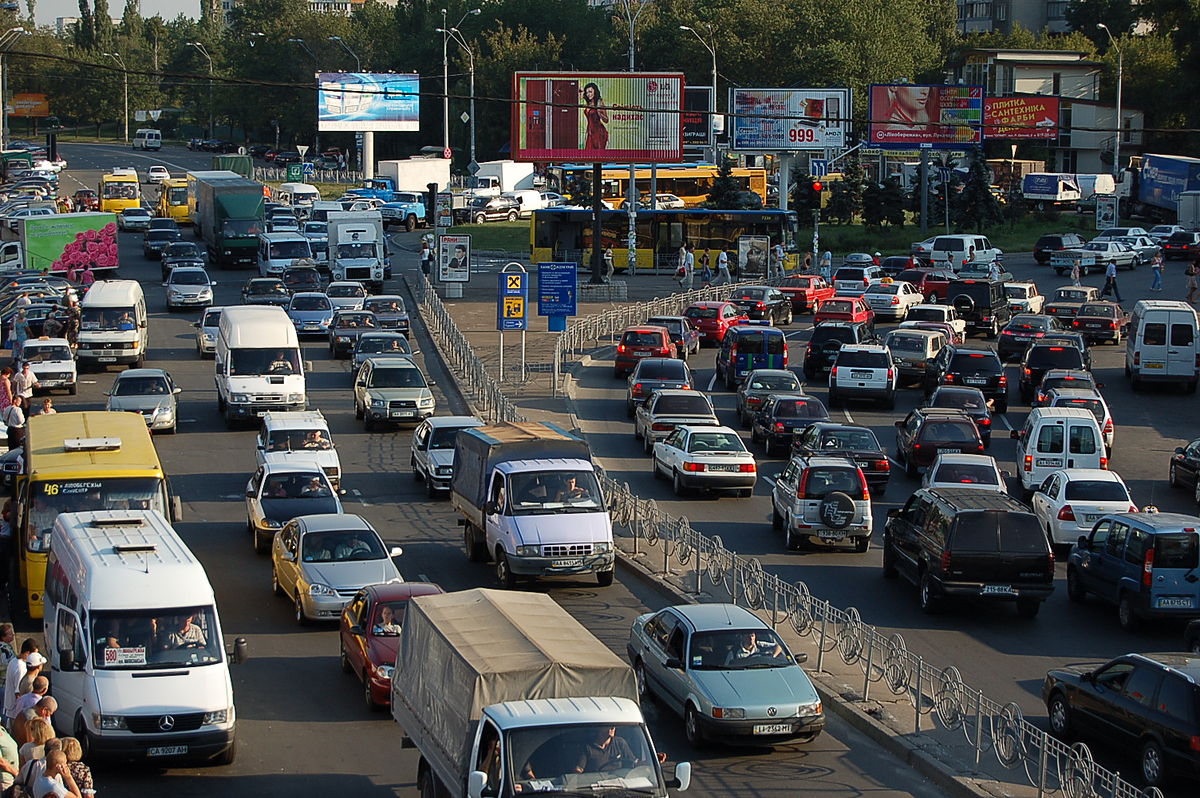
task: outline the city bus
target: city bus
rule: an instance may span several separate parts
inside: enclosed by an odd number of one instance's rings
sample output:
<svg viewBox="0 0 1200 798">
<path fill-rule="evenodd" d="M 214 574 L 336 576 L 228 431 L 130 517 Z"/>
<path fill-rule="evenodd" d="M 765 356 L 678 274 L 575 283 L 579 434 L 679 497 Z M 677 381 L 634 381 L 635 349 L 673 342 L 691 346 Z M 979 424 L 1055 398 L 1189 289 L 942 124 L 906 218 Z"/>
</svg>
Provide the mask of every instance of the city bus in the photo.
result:
<svg viewBox="0 0 1200 798">
<path fill-rule="evenodd" d="M 134 170 L 130 169 L 105 174 L 101 176 L 98 191 L 100 202 L 99 211 L 104 212 L 118 213 L 127 208 L 138 207 L 141 203 L 141 198 L 139 178 Z"/>
<path fill-rule="evenodd" d="M 740 238 L 755 237 L 758 242 L 768 239 L 767 247 L 781 242 L 786 252 L 785 270 L 794 270 L 803 256 L 797 241 L 798 221 L 796 212 L 775 210 L 739 211 L 686 209 L 672 210 L 638 211 L 636 219 L 637 269 L 673 272 L 677 265 L 679 249 L 686 242 L 693 243 L 698 273 L 703 253 L 707 252 L 715 276 L 719 251 L 728 250 L 731 271 L 736 271 Z M 592 243 L 592 210 L 554 208 L 534 211 L 531 223 L 531 262 L 576 262 L 585 270 L 590 267 Z M 623 271 L 628 268 L 628 215 L 624 210 L 601 211 L 603 246 L 612 246 L 614 270 Z"/>
<path fill-rule="evenodd" d="M 174 219 L 179 224 L 191 223 L 188 198 L 188 182 L 186 178 L 170 178 L 160 183 L 159 194 L 155 209 L 155 216 Z"/>
<path fill-rule="evenodd" d="M 27 421 L 23 472 L 17 479 L 14 537 L 17 551 L 16 566 L 20 586 L 32 619 L 43 616 L 43 594 L 51 531 L 58 513 L 97 510 L 154 509 L 176 522 L 181 514 L 179 500 L 172 495 L 143 416 L 132 412 L 83 411 L 31 416 Z"/>
<path fill-rule="evenodd" d="M 716 164 L 683 164 L 679 165 L 658 165 L 654 191 L 659 194 L 672 194 L 680 198 L 688 208 L 699 207 L 706 201 L 718 172 Z M 602 199 L 614 208 L 620 208 L 626 202 L 630 169 L 609 164 L 602 169 Z M 581 179 L 590 181 L 592 165 L 568 164 L 548 167 L 547 173 L 551 185 L 566 196 L 573 196 L 576 192 L 576 184 Z M 731 175 L 742 191 L 751 191 L 765 202 L 767 198 L 766 169 L 759 167 L 734 167 Z M 645 164 L 636 166 L 637 187 L 640 195 L 648 195 L 651 187 L 652 168 Z"/>
</svg>

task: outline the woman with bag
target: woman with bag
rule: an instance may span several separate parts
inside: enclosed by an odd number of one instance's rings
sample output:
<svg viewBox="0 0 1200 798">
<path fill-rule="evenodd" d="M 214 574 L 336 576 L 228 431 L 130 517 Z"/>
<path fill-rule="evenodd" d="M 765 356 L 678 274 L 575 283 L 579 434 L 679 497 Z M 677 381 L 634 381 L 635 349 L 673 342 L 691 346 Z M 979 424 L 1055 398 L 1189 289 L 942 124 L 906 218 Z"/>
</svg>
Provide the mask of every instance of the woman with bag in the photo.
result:
<svg viewBox="0 0 1200 798">
<path fill-rule="evenodd" d="M 12 356 L 15 363 L 21 359 L 24 344 L 30 336 L 30 332 L 28 324 L 26 320 L 26 315 L 24 310 L 18 310 L 12 324 L 12 328 L 10 336 Z"/>
<path fill-rule="evenodd" d="M 23 408 L 24 400 L 20 395 L 12 397 L 12 404 L 0 413 L 0 418 L 7 426 L 7 437 L 9 450 L 17 449 L 23 444 L 26 420 Z"/>
<path fill-rule="evenodd" d="M 1186 279 L 1188 291 L 1186 301 L 1190 303 L 1194 303 L 1194 296 L 1200 285 L 1197 278 L 1200 277 L 1200 265 L 1195 261 L 1191 261 L 1185 271 Z"/>
</svg>

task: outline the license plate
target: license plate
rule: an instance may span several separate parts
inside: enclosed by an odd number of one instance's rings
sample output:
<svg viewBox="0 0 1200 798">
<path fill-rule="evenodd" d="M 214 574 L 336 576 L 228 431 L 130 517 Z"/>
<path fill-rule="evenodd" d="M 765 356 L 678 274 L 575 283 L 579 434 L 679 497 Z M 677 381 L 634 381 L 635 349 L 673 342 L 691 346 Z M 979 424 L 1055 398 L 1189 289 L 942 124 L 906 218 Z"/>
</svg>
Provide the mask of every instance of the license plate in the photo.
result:
<svg viewBox="0 0 1200 798">
<path fill-rule="evenodd" d="M 117 357 L 103 356 L 97 358 L 97 361 L 103 363 L 116 363 Z"/>
<path fill-rule="evenodd" d="M 945 453 L 960 453 L 962 452 L 961 448 L 941 448 L 937 451 Z"/>
<path fill-rule="evenodd" d="M 791 724 L 760 724 L 753 726 L 752 733 L 756 735 L 766 735 L 789 734 L 793 731 Z"/>
<path fill-rule="evenodd" d="M 1167 598 L 1159 598 L 1156 603 L 1157 608 L 1193 608 L 1193 600 L 1189 597 L 1169 597 Z"/>
<path fill-rule="evenodd" d="M 741 466 L 734 464 L 715 464 L 707 466 L 709 471 L 724 472 L 737 472 Z"/>
<path fill-rule="evenodd" d="M 255 411 L 255 415 L 258 417 L 265 417 L 265 415 L 270 411 L 262 410 L 258 410 L 260 411 Z"/>
<path fill-rule="evenodd" d="M 147 749 L 146 754 L 151 757 L 172 756 L 185 755 L 188 751 L 188 745 L 176 745 L 174 746 L 165 746 L 151 747 Z"/>
<path fill-rule="evenodd" d="M 1061 461 L 1057 459 L 1050 459 L 1040 458 L 1036 460 L 1036 467 L 1057 467 L 1061 465 Z"/>
<path fill-rule="evenodd" d="M 988 382 L 986 378 L 968 377 L 964 379 L 965 383 L 969 385 L 984 385 Z"/>
<path fill-rule="evenodd" d="M 1092 523 L 1096 521 L 1104 515 L 1102 514 L 1082 514 L 1081 519 L 1086 523 Z"/>
<path fill-rule="evenodd" d="M 392 411 L 391 414 L 392 417 L 409 417 L 413 415 L 413 411 L 409 410 L 403 411 Z"/>
<path fill-rule="evenodd" d="M 852 370 L 850 375 L 852 379 L 858 379 L 863 380 L 870 379 L 874 374 L 868 370 Z"/>
<path fill-rule="evenodd" d="M 1097 329 L 1101 327 L 1101 323 L 1086 323 L 1084 326 L 1090 329 Z"/>
<path fill-rule="evenodd" d="M 1145 364 L 1145 368 L 1152 369 L 1163 369 L 1166 364 L 1160 363 L 1148 362 Z"/>
<path fill-rule="evenodd" d="M 984 585 L 982 589 L 982 595 L 1011 595 L 1015 593 L 1014 588 L 1010 585 Z"/>
<path fill-rule="evenodd" d="M 632 353 L 634 357 L 638 357 L 639 358 L 648 356 L 652 353 L 646 352 L 636 351 Z"/>
<path fill-rule="evenodd" d="M 845 537 L 845 533 L 841 531 L 831 530 L 820 530 L 818 533 L 820 539 L 825 540 L 839 540 Z"/>
<path fill-rule="evenodd" d="M 557 568 L 579 567 L 583 564 L 583 560 L 579 557 L 574 559 L 569 559 L 553 560 L 550 566 Z"/>
</svg>

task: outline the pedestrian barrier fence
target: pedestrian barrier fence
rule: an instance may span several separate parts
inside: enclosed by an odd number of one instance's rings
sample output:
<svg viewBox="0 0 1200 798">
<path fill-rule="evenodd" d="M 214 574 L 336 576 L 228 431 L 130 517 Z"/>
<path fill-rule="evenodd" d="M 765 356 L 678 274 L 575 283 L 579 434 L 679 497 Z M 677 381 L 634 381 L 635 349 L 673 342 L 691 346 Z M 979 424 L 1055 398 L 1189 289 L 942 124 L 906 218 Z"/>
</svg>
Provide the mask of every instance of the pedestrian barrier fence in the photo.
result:
<svg viewBox="0 0 1200 798">
<path fill-rule="evenodd" d="M 304 183 L 320 183 L 341 184 L 357 186 L 362 184 L 364 177 L 362 172 L 346 170 L 325 170 L 319 169 L 305 176 Z M 254 179 L 260 182 L 285 182 L 287 178 L 287 172 L 285 168 L 268 167 L 254 167 Z"/>
<path fill-rule="evenodd" d="M 960 733 L 973 749 L 977 766 L 990 755 L 1004 768 L 1022 776 L 1042 796 L 1070 798 L 1164 798 L 1156 787 L 1140 788 L 1095 763 L 1087 744 L 1062 742 L 1025 719 L 1017 703 L 1001 704 L 965 683 L 957 667 L 937 665 L 908 650 L 901 634 L 888 634 L 864 622 L 856 608 L 841 609 L 811 594 L 804 582 L 788 583 L 764 569 L 757 558 L 741 556 L 725 547 L 720 536 L 706 536 L 693 528 L 686 517 L 673 517 L 660 510 L 655 500 L 638 497 L 627 483 L 616 482 L 600 469 L 600 484 L 616 530 L 631 540 L 634 556 L 642 556 L 644 546 L 655 548 L 664 576 L 678 566 L 689 576 L 688 592 L 726 600 L 761 614 L 776 628 L 784 624 L 816 647 L 816 671 L 822 671 L 826 656 L 838 656 L 847 667 L 857 665 L 862 674 L 861 701 L 869 700 L 873 689 L 907 699 L 914 710 L 913 734 L 922 734 L 928 727 Z M 488 422 L 526 420 L 490 375 L 424 275 L 417 274 L 414 291 L 423 320 L 445 363 Z M 555 354 L 556 370 L 568 354 L 581 350 L 585 344 L 611 336 L 650 315 L 674 315 L 691 302 L 727 296 L 732 286 L 718 286 L 622 307 L 581 319 L 562 333 Z"/>
</svg>

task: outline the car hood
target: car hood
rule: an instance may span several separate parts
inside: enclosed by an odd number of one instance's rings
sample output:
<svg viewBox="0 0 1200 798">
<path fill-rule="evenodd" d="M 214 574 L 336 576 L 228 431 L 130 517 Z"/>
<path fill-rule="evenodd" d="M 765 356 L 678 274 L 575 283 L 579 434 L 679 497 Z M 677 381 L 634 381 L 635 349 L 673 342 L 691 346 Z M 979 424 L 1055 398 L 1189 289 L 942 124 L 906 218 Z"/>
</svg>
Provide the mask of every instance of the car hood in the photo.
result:
<svg viewBox="0 0 1200 798">
<path fill-rule="evenodd" d="M 399 578 L 399 574 L 390 557 L 384 557 L 379 559 L 359 561 L 320 563 L 306 562 L 300 564 L 306 580 L 310 583 L 321 583 L 340 591 L 353 591 L 367 585 L 385 583 Z"/>
<path fill-rule="evenodd" d="M 261 504 L 264 516 L 270 520 L 276 521 L 282 524 L 302 515 L 329 514 L 338 514 L 342 512 L 339 500 L 335 497 L 326 498 L 282 498 L 262 499 Z"/>
<path fill-rule="evenodd" d="M 372 635 L 367 638 L 367 654 L 369 661 L 378 666 L 383 664 L 394 665 L 397 658 L 400 636 L 376 636 Z"/>
<path fill-rule="evenodd" d="M 735 706 L 748 708 L 761 705 L 784 707 L 814 703 L 820 699 L 811 682 L 798 665 L 778 668 L 761 668 L 741 670 L 695 670 L 689 672 L 696 685 L 712 702 L 714 706 Z M 791 716 L 791 710 L 781 714 Z"/>
<path fill-rule="evenodd" d="M 453 466 L 455 459 L 455 449 L 437 449 L 435 450 L 430 450 L 427 454 L 429 462 L 433 467 L 440 467 Z"/>
<path fill-rule="evenodd" d="M 331 304 L 337 309 L 360 309 L 365 301 L 365 297 L 330 297 Z"/>
<path fill-rule="evenodd" d="M 170 291 L 189 296 L 197 296 L 210 290 L 210 286 L 190 285 L 179 285 L 171 284 L 167 287 Z"/>
<path fill-rule="evenodd" d="M 172 395 L 134 395 L 132 396 L 115 396 L 109 397 L 109 409 L 113 411 L 128 411 L 139 412 L 156 409 L 165 409 L 171 406 Z"/>
<path fill-rule="evenodd" d="M 596 543 L 611 541 L 612 534 L 608 515 L 604 508 L 597 508 L 591 512 L 577 512 L 542 515 L 527 515 L 515 516 L 513 520 L 518 528 L 522 543 L 530 545 L 589 542 Z"/>
<path fill-rule="evenodd" d="M 406 400 L 419 401 L 433 395 L 427 388 L 369 388 L 367 392 L 368 397 L 373 400 L 391 401 L 396 400 Z"/>
<path fill-rule="evenodd" d="M 95 672 L 94 683 L 99 705 L 98 710 L 103 713 L 116 712 L 123 715 L 148 715 L 167 714 L 180 715 L 193 712 L 218 710 L 228 707 L 230 688 L 229 671 L 224 664 L 214 663 L 202 666 L 184 666 L 133 672 L 151 675 L 157 678 L 134 678 L 130 671 L 109 671 L 100 669 Z"/>
<path fill-rule="evenodd" d="M 309 311 L 305 310 L 289 310 L 287 315 L 294 320 L 307 321 L 328 321 L 332 319 L 333 311 L 329 310 L 320 311 L 316 310 Z"/>
</svg>

